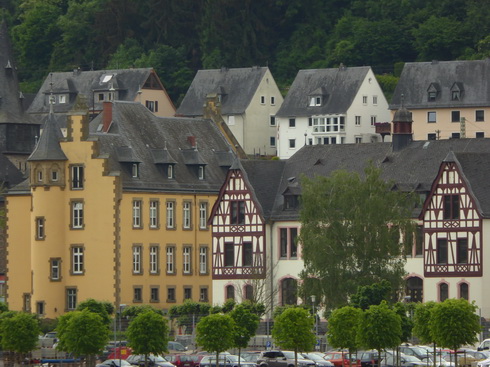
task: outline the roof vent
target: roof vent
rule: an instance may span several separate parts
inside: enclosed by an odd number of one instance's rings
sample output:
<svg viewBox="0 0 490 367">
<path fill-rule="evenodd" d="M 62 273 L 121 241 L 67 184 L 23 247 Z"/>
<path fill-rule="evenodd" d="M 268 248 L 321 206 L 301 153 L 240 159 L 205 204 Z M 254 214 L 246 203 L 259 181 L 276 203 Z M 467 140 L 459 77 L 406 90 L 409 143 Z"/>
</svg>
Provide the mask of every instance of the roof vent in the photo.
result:
<svg viewBox="0 0 490 367">
<path fill-rule="evenodd" d="M 424 143 L 423 148 L 423 149 L 427 149 L 430 144 L 430 142 L 428 141 Z"/>
</svg>

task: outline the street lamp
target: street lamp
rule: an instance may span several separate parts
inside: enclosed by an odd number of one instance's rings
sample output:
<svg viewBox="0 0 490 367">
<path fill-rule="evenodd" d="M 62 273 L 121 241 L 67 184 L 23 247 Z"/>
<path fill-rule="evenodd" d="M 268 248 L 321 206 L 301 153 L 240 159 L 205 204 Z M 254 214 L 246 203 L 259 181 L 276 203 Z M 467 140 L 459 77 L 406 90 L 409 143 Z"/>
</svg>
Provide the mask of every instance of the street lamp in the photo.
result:
<svg viewBox="0 0 490 367">
<path fill-rule="evenodd" d="M 119 367 L 121 364 L 121 346 L 118 347 L 117 328 L 118 322 L 119 324 L 119 332 L 121 335 L 121 314 L 122 312 L 126 306 L 125 304 L 120 304 L 118 308 L 118 309 L 115 310 L 114 325 L 114 354 L 113 358 L 114 360 L 118 359 L 118 354 L 119 356 Z"/>
<path fill-rule="evenodd" d="M 315 319 L 315 339 L 317 339 L 317 346 L 318 344 L 318 322 L 316 312 L 316 295 L 311 295 L 311 299 L 313 311 L 313 315 Z"/>
</svg>

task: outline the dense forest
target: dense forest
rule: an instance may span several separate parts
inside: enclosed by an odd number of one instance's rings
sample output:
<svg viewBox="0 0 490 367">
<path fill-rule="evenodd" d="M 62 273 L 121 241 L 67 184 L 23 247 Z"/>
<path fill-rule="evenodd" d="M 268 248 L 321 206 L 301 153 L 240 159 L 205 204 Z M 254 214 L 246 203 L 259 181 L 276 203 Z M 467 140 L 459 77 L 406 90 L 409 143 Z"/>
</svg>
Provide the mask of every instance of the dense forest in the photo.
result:
<svg viewBox="0 0 490 367">
<path fill-rule="evenodd" d="M 1 7 L 0 14 L 8 23 L 15 50 L 23 91 L 36 92 L 49 71 L 65 71 L 80 67 L 81 70 L 154 66 L 176 105 L 188 88 L 196 71 L 203 68 L 268 66 L 279 84 L 285 91 L 299 69 L 335 67 L 342 63 L 347 66 L 370 65 L 378 75 L 383 75 L 382 82 L 387 89 L 395 83 L 403 62 L 439 60 L 480 59 L 490 56 L 490 0 L 0 0 Z"/>
</svg>

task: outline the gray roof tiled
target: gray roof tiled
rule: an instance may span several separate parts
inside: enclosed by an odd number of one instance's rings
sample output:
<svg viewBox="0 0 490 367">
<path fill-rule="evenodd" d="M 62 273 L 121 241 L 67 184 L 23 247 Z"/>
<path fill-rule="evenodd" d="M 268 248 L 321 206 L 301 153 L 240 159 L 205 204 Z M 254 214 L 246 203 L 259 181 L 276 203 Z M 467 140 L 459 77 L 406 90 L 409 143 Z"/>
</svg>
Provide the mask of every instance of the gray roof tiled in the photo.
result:
<svg viewBox="0 0 490 367">
<path fill-rule="evenodd" d="M 61 148 L 60 143 L 62 136 L 61 132 L 52 113 L 50 113 L 47 118 L 41 135 L 31 155 L 29 156 L 28 161 L 50 161 L 52 160 L 63 161 L 68 159 Z"/>
<path fill-rule="evenodd" d="M 206 96 L 211 93 L 222 94 L 221 107 L 221 112 L 223 115 L 238 114 L 243 114 L 249 105 L 258 87 L 268 68 L 266 67 L 252 67 L 250 68 L 234 68 L 230 69 L 226 68 L 209 70 L 199 70 L 193 80 L 181 104 L 177 110 L 176 115 L 194 117 L 203 115 L 203 107 L 206 100 Z"/>
<path fill-rule="evenodd" d="M 300 70 L 297 75 L 287 94 L 281 107 L 276 115 L 280 117 L 297 116 L 307 116 L 323 114 L 345 113 L 352 103 L 354 98 L 358 92 L 361 85 L 370 69 L 367 65 L 362 67 L 345 67 L 325 69 L 320 69 Z M 323 94 L 322 106 L 309 106 L 309 97 L 318 95 Z"/>
<path fill-rule="evenodd" d="M 415 62 L 405 64 L 391 101 L 390 109 L 397 109 L 401 106 L 403 94 L 403 103 L 407 109 L 443 108 L 476 107 L 490 106 L 490 58 L 485 60 L 455 61 Z M 435 101 L 428 102 L 428 94 L 429 88 L 433 88 L 438 94 Z M 452 100 L 452 90 L 459 90 L 461 95 L 460 100 Z"/>
<path fill-rule="evenodd" d="M 228 165 L 223 165 L 222 152 L 230 152 L 231 147 L 213 122 L 209 120 L 185 118 L 165 118 L 154 116 L 149 110 L 139 103 L 117 101 L 113 103 L 113 122 L 108 133 L 98 132 L 98 128 L 102 121 L 102 114 L 90 122 L 90 137 L 98 139 L 100 146 L 100 155 L 108 158 L 110 171 L 120 171 L 123 182 L 123 190 L 146 191 L 195 192 L 218 193 L 231 163 L 230 159 Z M 139 177 L 132 177 L 130 166 L 125 161 L 129 161 L 134 163 L 133 159 L 140 161 L 139 168 Z M 168 179 L 162 166 L 166 164 L 174 164 L 175 179 Z M 205 180 L 199 180 L 197 169 L 193 164 L 205 164 Z M 189 140 L 190 136 L 194 137 L 198 150 L 193 149 Z M 121 147 L 130 147 L 130 152 L 125 148 L 124 160 L 120 160 Z M 187 157 L 189 153 L 194 156 Z"/>
</svg>

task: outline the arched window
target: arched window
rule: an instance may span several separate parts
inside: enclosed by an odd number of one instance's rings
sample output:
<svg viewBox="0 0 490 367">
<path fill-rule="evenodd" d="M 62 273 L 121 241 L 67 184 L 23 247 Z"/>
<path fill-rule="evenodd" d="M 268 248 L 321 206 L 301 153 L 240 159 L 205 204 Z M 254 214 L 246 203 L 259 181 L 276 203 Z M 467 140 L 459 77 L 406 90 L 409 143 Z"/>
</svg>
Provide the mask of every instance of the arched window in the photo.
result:
<svg viewBox="0 0 490 367">
<path fill-rule="evenodd" d="M 420 279 L 422 278 L 415 276 L 411 276 L 413 277 L 409 277 L 406 281 L 406 295 L 410 297 L 410 302 L 423 302 L 423 279 Z"/>
<path fill-rule="evenodd" d="M 439 298 L 440 302 L 442 302 L 449 298 L 449 288 L 447 283 L 443 283 L 439 284 Z"/>
<path fill-rule="evenodd" d="M 227 285 L 225 289 L 226 296 L 226 300 L 230 299 L 235 300 L 235 289 L 233 285 Z"/>
<path fill-rule="evenodd" d="M 290 278 L 286 278 L 281 281 L 281 294 L 282 296 L 281 305 L 296 305 L 297 303 L 297 283 L 296 279 Z"/>
<path fill-rule="evenodd" d="M 252 285 L 248 284 L 244 286 L 244 291 L 245 299 L 248 300 L 252 301 L 253 299 L 253 289 Z"/>
<path fill-rule="evenodd" d="M 468 283 L 461 283 L 459 286 L 459 292 L 460 298 L 462 298 L 468 300 L 469 300 L 469 287 Z"/>
</svg>

